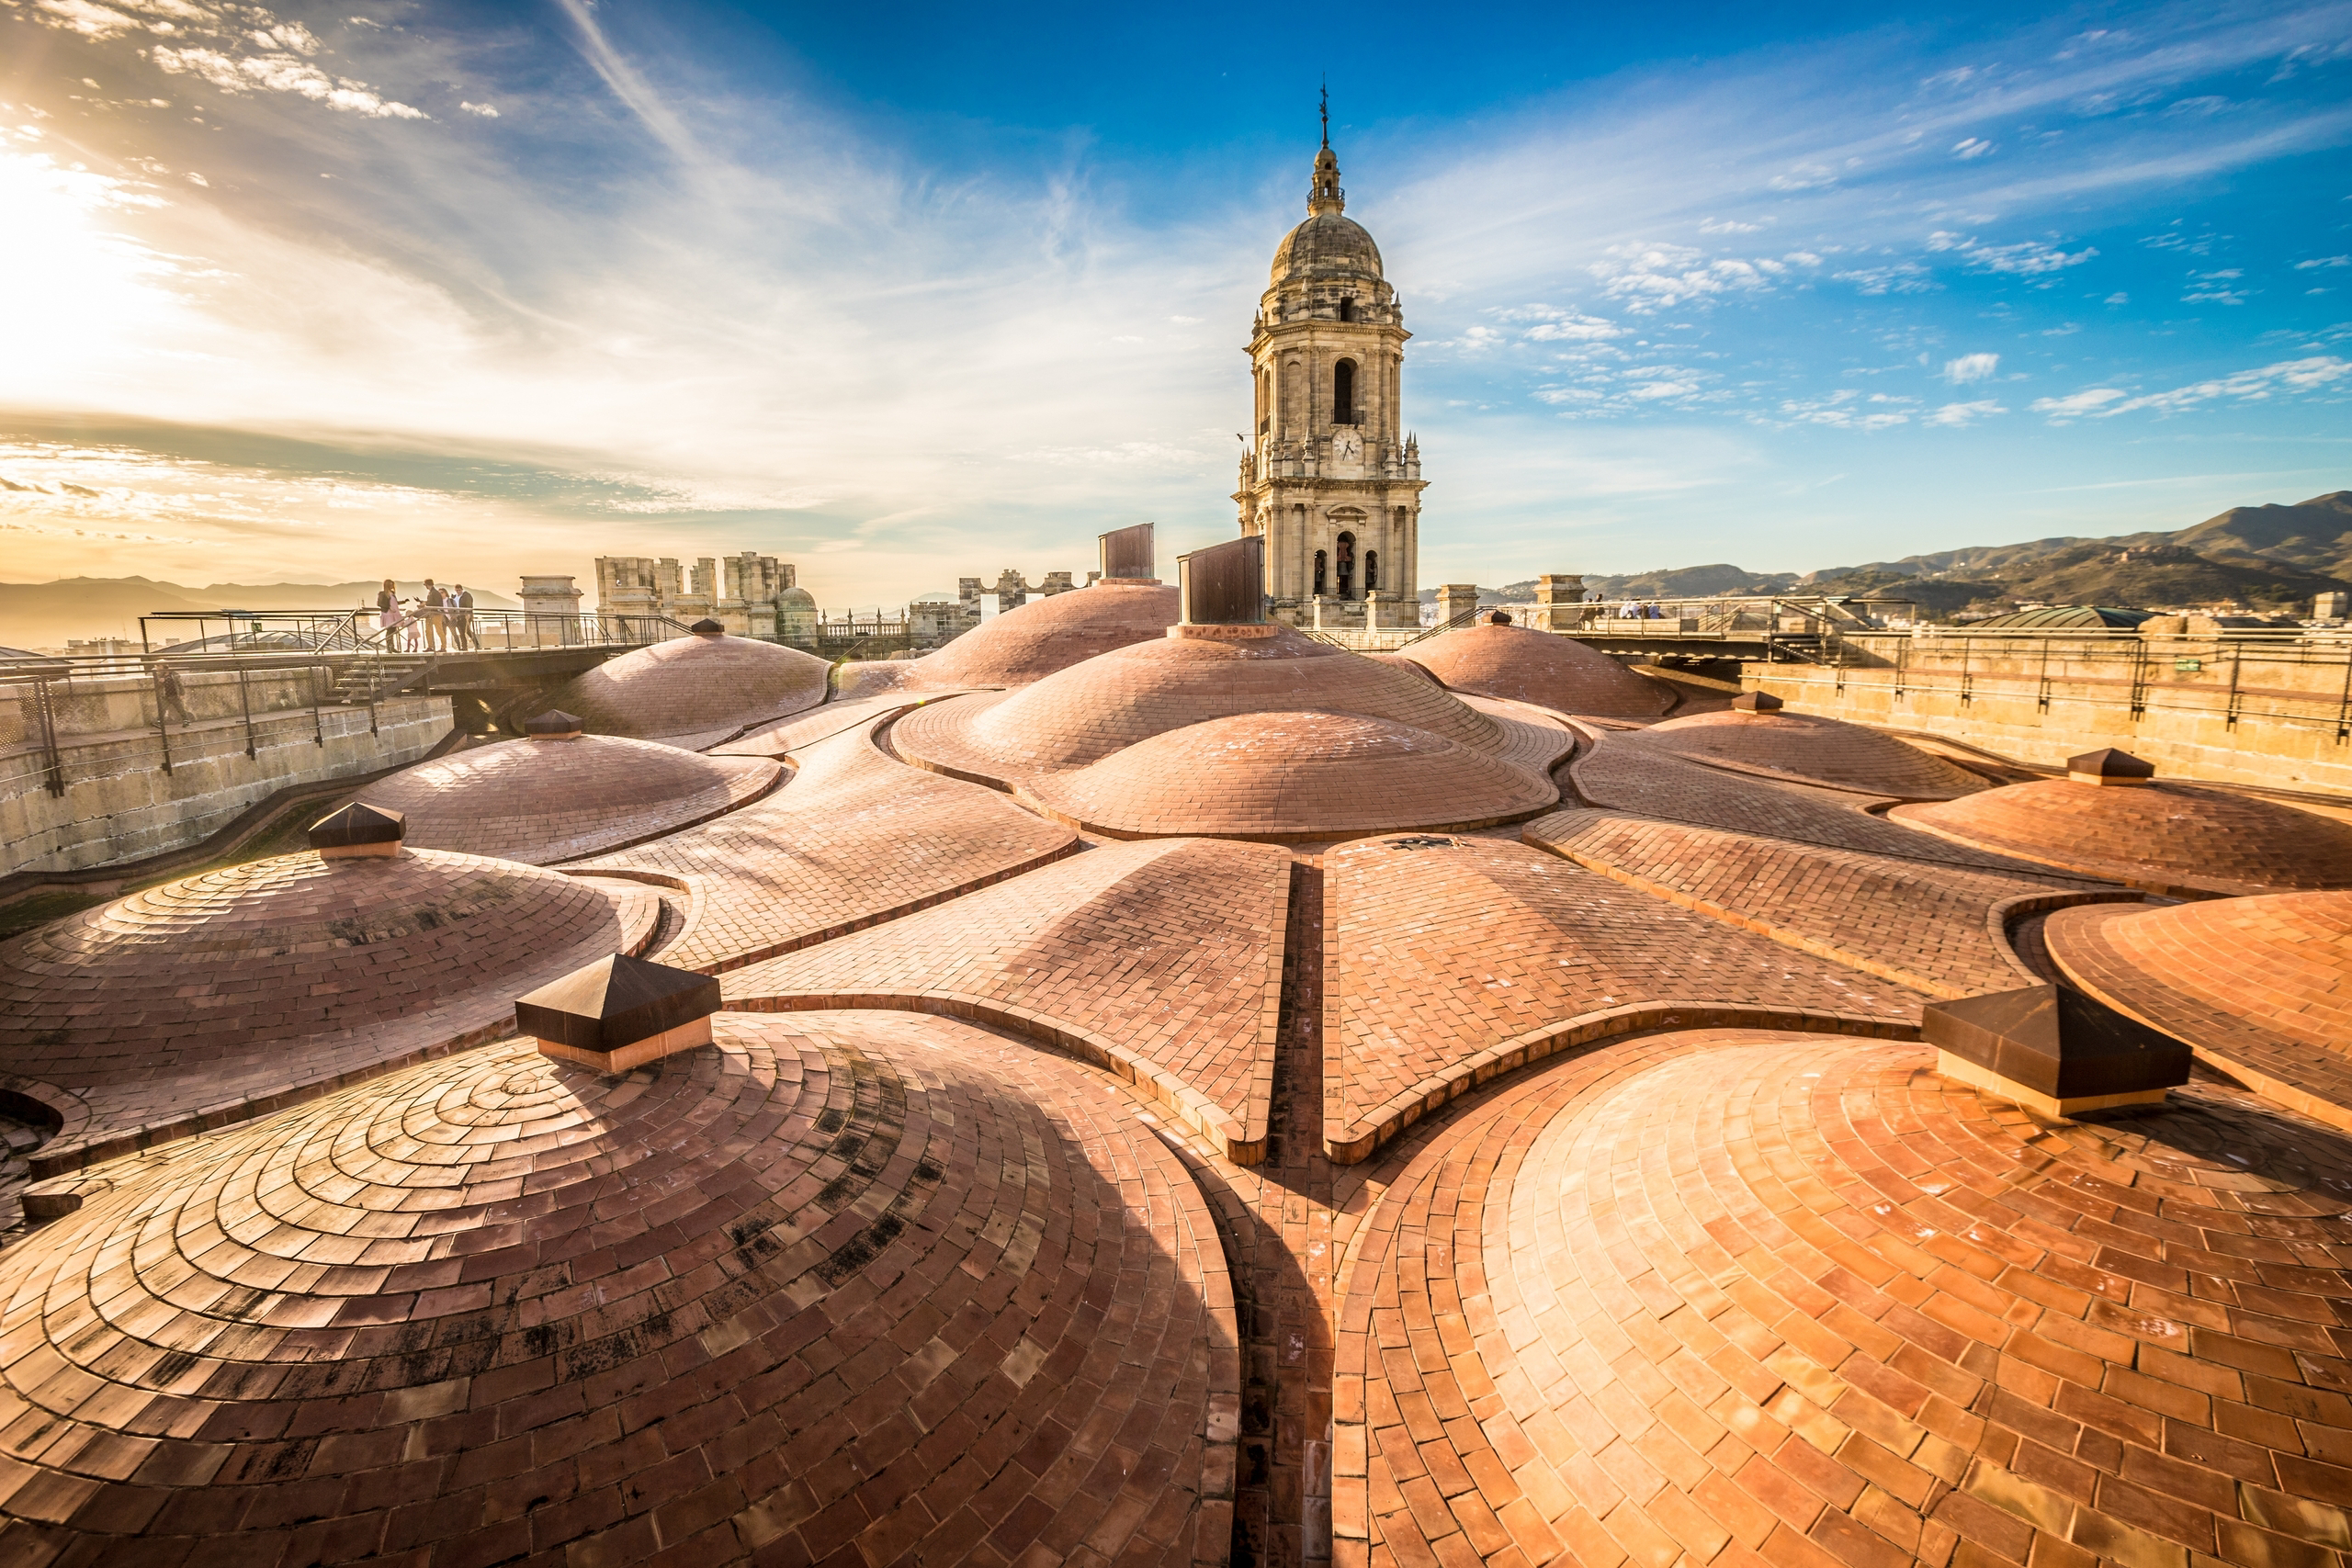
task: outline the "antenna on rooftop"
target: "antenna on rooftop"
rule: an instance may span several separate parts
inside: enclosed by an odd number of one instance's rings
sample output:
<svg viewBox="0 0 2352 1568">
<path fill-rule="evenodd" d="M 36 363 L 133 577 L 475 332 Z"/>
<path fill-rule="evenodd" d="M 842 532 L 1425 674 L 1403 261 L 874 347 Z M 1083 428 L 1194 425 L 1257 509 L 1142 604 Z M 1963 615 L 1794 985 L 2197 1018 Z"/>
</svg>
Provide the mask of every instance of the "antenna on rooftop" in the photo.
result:
<svg viewBox="0 0 2352 1568">
<path fill-rule="evenodd" d="M 1322 145 L 1327 151 L 1329 145 L 1329 110 L 1328 74 L 1323 79 L 1320 99 L 1321 133 Z"/>
</svg>

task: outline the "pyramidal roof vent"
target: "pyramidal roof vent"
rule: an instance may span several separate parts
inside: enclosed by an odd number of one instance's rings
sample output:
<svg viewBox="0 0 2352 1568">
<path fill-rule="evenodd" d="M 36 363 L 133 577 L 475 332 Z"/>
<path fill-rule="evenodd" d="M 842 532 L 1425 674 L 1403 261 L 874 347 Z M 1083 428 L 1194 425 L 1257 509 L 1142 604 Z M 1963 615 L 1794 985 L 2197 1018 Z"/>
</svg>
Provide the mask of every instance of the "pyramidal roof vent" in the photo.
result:
<svg viewBox="0 0 2352 1568">
<path fill-rule="evenodd" d="M 696 636 L 710 637 L 719 637 L 725 635 L 725 626 L 719 622 L 707 616 L 692 623 L 688 629 Z"/>
<path fill-rule="evenodd" d="M 1734 710 L 1747 713 L 1764 713 L 1781 710 L 1785 705 L 1781 699 L 1770 694 L 1762 692 L 1750 692 L 1735 698 L 1730 705 Z"/>
<path fill-rule="evenodd" d="M 649 1062 L 712 1042 L 710 1019 L 722 1004 L 718 978 L 617 953 L 590 964 L 517 999 L 515 1009 L 516 1028 L 536 1039 L 542 1055 L 610 1074 L 626 1072 Z"/>
<path fill-rule="evenodd" d="M 314 821 L 305 832 L 309 846 L 323 859 L 394 856 L 400 852 L 406 828 L 404 814 L 395 809 L 379 807 L 356 800 Z"/>
<path fill-rule="evenodd" d="M 2146 784 L 2154 777 L 2155 770 L 2152 764 L 2112 747 L 2071 756 L 2066 762 L 2068 778 L 2074 782 L 2096 785 L 2137 785 Z"/>
<path fill-rule="evenodd" d="M 2188 1082 L 2192 1054 L 2190 1047 L 2069 987 L 2047 984 L 1930 1004 L 1924 1010 L 1922 1038 L 1938 1048 L 1938 1072 L 2045 1115 L 2063 1118 L 2085 1111 L 2163 1101 L 2169 1089 Z"/>
<path fill-rule="evenodd" d="M 579 739 L 582 732 L 582 722 L 579 716 L 558 709 L 551 709 L 525 721 L 523 728 L 526 735 L 534 739 L 548 740 L 567 740 Z"/>
</svg>

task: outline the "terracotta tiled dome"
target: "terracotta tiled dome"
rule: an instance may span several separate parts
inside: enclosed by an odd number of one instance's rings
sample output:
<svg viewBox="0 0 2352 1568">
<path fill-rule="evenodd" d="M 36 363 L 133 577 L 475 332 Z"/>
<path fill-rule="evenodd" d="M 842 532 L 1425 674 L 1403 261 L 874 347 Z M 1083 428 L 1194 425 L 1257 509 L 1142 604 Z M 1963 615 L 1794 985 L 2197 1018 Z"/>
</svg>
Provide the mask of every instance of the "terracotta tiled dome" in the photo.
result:
<svg viewBox="0 0 2352 1568">
<path fill-rule="evenodd" d="M 1445 738 L 1388 720 L 1327 712 L 1275 712 L 1233 716 L 1159 734 L 1079 770 L 1042 776 L 1027 791 L 1049 814 L 1084 829 L 1120 837 L 1196 835 L 1293 842 L 1411 828 L 1472 828 L 1521 818 L 1555 804 L 1558 792 L 1545 776 Z"/>
<path fill-rule="evenodd" d="M 1040 773 L 1083 767 L 1128 746 L 1186 726 L 1242 714 L 1309 710 L 1362 715 L 1425 730 L 1476 750 L 1498 751 L 1507 745 L 1504 727 L 1412 673 L 1313 641 L 1286 627 L 1270 637 L 1243 640 L 1172 636 L 1120 649 L 1048 677 L 1000 700 L 961 699 L 909 714 L 892 730 L 893 746 L 909 760 L 1001 784 Z"/>
<path fill-rule="evenodd" d="M 2352 1119 L 2352 892 L 2315 892 L 2204 900 L 2161 908 L 2109 905 L 2058 911 L 2048 922 L 2043 936 L 2052 959 L 2067 977 L 2101 999 L 2183 1041 L 2275 1097 L 2340 1125 Z"/>
<path fill-rule="evenodd" d="M 2253 797 L 2216 790 L 2161 782 L 2132 786 L 2095 785 L 2054 778 L 2008 785 L 1947 803 L 1897 807 L 1888 814 L 1895 820 L 1959 842 L 2164 892 L 2194 895 L 2239 895 L 2352 886 L 2352 825 Z"/>
<path fill-rule="evenodd" d="M 513 998 L 595 958 L 639 947 L 651 934 L 660 908 L 650 889 L 617 890 L 507 861 L 411 849 L 392 857 L 327 860 L 308 852 L 254 862 L 150 888 L 0 943 L 0 1071 L 62 1089 L 79 1109 L 40 1160 L 60 1169 L 74 1151 L 96 1158 L 158 1134 L 252 1112 L 287 1096 L 511 1025 Z"/>
<path fill-rule="evenodd" d="M 1654 718 L 1674 701 L 1671 691 L 1571 638 L 1516 626 L 1486 624 L 1465 626 L 1415 643 L 1401 655 L 1427 668 L 1448 687 L 1487 696 L 1522 701 L 1564 713 L 1627 718 Z"/>
<path fill-rule="evenodd" d="M 416 765 L 367 788 L 369 803 L 405 814 L 408 844 L 543 864 L 599 853 L 705 820 L 773 788 L 781 771 L 775 761 L 746 757 L 707 757 L 660 743 L 612 736 L 584 736 L 563 741 L 514 740 L 471 749 Z"/>
<path fill-rule="evenodd" d="M 2164 1108 L 2055 1125 L 1937 1077 L 1927 1049 L 1811 1036 L 1672 1034 L 1600 1050 L 1516 1086 L 1438 1131 L 1378 1186 L 1348 1264 L 1338 1382 L 1364 1382 L 1340 1413 L 1334 1517 L 1356 1561 L 1514 1562 L 2320 1563 L 2348 1539 L 2343 1459 L 2352 1439 L 2338 1336 L 2350 1320 L 2352 1143 L 2228 1089 L 2192 1085 Z"/>
<path fill-rule="evenodd" d="M 1663 750 L 1715 766 L 1912 800 L 1947 800 L 1989 788 L 1985 779 L 1881 731 L 1831 718 L 1778 711 L 1761 712 L 1719 711 L 1668 719 L 1628 739 L 1633 744 Z"/>
<path fill-rule="evenodd" d="M 990 688 L 1024 685 L 1110 650 L 1161 637 L 1179 616 L 1178 592 L 1171 585 L 1108 583 L 1045 597 L 1000 615 L 923 658 L 909 661 L 894 682 L 899 689 Z"/>
<path fill-rule="evenodd" d="M 826 699 L 830 671 L 828 661 L 798 649 L 746 637 L 700 635 L 672 639 L 625 653 L 573 679 L 549 696 L 552 705 L 580 716 L 591 732 L 644 738 L 705 736 L 720 739 L 748 726 L 812 706 Z"/>
<path fill-rule="evenodd" d="M 175 1158 L 134 1162 L 30 1247 L 0 1254 L 0 1425 L 51 1438 L 10 1443 L 7 1542 L 13 1561 L 185 1562 L 207 1547 L 252 1562 L 551 1562 L 910 1561 L 1222 1562 L 1228 1533 L 1238 1367 L 1229 1281 L 1204 1201 L 1177 1157 L 1100 1075 L 948 1020 L 821 1013 L 786 1021 L 720 1017 L 716 1043 L 613 1078 L 551 1062 L 523 1043 L 468 1053 L 214 1135 Z"/>
</svg>

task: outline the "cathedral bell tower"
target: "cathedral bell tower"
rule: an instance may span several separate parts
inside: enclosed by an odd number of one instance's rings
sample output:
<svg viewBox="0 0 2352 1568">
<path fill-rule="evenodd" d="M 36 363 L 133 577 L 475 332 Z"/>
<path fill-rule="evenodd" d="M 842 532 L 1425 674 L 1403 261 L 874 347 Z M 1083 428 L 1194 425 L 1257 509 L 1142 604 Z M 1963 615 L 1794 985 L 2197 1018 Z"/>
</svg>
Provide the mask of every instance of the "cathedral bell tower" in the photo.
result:
<svg viewBox="0 0 2352 1568">
<path fill-rule="evenodd" d="M 1346 216 L 1338 161 L 1329 143 L 1327 114 L 1323 144 L 1315 161 L 1306 217 L 1278 246 L 1248 348 L 1254 383 L 1254 418 L 1235 496 L 1241 533 L 1264 536 L 1265 587 L 1277 618 L 1297 625 L 1355 628 L 1418 626 L 1417 545 L 1421 481 L 1417 439 L 1400 434 L 1400 378 L 1405 330 L 1396 292 L 1383 276 L 1381 257 L 1368 231 Z"/>
</svg>

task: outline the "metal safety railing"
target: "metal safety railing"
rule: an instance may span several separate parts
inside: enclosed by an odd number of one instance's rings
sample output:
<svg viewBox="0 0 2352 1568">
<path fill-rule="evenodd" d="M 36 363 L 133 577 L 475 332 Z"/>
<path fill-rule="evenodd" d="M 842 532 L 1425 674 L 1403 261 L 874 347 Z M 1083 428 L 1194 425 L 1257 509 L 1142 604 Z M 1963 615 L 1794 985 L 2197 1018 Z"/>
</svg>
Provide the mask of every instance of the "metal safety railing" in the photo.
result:
<svg viewBox="0 0 2352 1568">
<path fill-rule="evenodd" d="M 216 654 L 327 652 L 355 654 L 512 652 L 577 647 L 638 647 L 689 634 L 685 626 L 666 615 L 590 613 L 558 615 L 497 610 L 403 610 L 397 624 L 386 628 L 375 609 L 356 607 L 339 611 L 269 611 L 161 612 L 140 617 L 142 655 L 182 659 Z M 172 637 L 180 628 L 193 635 Z"/>
<path fill-rule="evenodd" d="M 2155 633 L 2077 627 L 1991 629 L 1936 626 L 1849 640 L 1834 680 L 1841 691 L 1850 681 L 1883 682 L 1894 699 L 1948 695 L 1964 709 L 1986 700 L 2030 698 L 2038 713 L 2048 713 L 2054 703 L 2120 708 L 2134 721 L 2154 710 L 2218 719 L 2229 731 L 2252 719 L 2331 728 L 2336 742 L 2352 742 L 2352 628 L 2224 627 L 2208 631 Z"/>
</svg>

